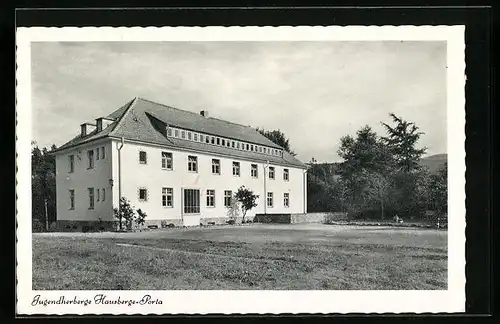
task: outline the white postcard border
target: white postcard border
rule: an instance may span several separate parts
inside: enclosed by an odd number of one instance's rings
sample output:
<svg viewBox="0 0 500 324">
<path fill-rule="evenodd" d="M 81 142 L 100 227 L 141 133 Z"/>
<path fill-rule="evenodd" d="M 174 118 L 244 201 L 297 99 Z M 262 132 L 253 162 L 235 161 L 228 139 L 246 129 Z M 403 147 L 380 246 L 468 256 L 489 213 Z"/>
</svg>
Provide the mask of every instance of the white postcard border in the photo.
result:
<svg viewBox="0 0 500 324">
<path fill-rule="evenodd" d="M 49 27 L 17 28 L 16 116 L 17 120 L 16 133 L 17 170 L 16 177 L 17 215 L 16 246 L 17 268 L 17 301 L 16 310 L 18 314 L 206 314 L 311 313 L 410 313 L 465 312 L 465 59 L 464 26 L 339 26 L 215 27 L 135 27 L 131 28 L 95 27 L 75 27 L 55 28 Z M 30 144 L 32 139 L 31 92 L 31 42 L 75 41 L 306 41 L 345 41 L 396 40 L 447 41 L 447 126 L 449 209 L 448 240 L 448 289 L 439 291 L 277 291 L 187 291 L 32 291 L 31 198 L 31 169 Z M 94 298 L 103 293 L 108 300 L 131 300 L 140 301 L 146 295 L 151 295 L 151 301 L 161 300 L 162 304 L 153 303 L 117 304 L 96 304 Z M 59 299 L 61 295 L 67 300 L 81 300 L 82 304 L 31 306 L 36 295 L 40 295 L 40 299 Z"/>
</svg>

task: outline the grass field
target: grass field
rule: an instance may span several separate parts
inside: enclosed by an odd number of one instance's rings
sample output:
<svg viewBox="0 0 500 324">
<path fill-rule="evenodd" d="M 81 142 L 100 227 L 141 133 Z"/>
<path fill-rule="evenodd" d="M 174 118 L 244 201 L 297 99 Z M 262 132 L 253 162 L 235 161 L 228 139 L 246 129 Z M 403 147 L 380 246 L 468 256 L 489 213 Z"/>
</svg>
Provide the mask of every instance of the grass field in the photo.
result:
<svg viewBox="0 0 500 324">
<path fill-rule="evenodd" d="M 315 224 L 303 225 L 270 225 L 258 224 L 250 226 L 228 226 L 216 228 L 196 228 L 130 233 L 43 233 L 33 234 L 33 290 L 98 290 L 135 289 L 154 290 L 195 289 L 249 289 L 290 290 L 327 289 L 354 290 L 447 289 L 447 232 L 428 229 L 340 226 Z"/>
</svg>

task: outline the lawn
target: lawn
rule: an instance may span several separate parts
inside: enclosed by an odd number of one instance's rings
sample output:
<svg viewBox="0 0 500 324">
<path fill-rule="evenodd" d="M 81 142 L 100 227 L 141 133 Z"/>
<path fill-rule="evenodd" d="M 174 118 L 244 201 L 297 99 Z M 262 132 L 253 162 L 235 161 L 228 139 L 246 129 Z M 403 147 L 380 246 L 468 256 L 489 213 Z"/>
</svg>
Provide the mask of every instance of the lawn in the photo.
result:
<svg viewBox="0 0 500 324">
<path fill-rule="evenodd" d="M 307 290 L 327 289 L 352 290 L 447 289 L 447 232 L 442 230 L 409 228 L 344 226 L 313 224 L 305 225 L 283 225 L 258 224 L 250 226 L 227 226 L 215 228 L 195 228 L 129 233 L 33 233 L 33 290 L 106 290 L 127 289 L 138 290 L 213 289 L 228 289 Z"/>
</svg>

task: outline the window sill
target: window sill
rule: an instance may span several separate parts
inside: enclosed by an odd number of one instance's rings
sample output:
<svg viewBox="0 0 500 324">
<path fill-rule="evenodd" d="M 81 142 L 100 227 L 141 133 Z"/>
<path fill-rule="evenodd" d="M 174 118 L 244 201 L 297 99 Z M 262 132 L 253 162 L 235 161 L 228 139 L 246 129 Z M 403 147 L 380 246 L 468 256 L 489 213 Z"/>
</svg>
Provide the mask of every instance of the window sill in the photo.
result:
<svg viewBox="0 0 500 324">
<path fill-rule="evenodd" d="M 70 208 L 67 210 L 74 210 L 74 208 Z"/>
<path fill-rule="evenodd" d="M 171 209 L 174 207 L 172 206 L 162 206 L 162 208 L 167 209 Z"/>
<path fill-rule="evenodd" d="M 173 171 L 173 168 L 162 168 L 163 171 Z"/>
<path fill-rule="evenodd" d="M 215 206 L 206 206 L 206 208 L 215 208 Z"/>
<path fill-rule="evenodd" d="M 189 173 L 197 174 L 199 172 L 195 171 L 192 171 L 188 170 L 188 174 Z"/>
</svg>

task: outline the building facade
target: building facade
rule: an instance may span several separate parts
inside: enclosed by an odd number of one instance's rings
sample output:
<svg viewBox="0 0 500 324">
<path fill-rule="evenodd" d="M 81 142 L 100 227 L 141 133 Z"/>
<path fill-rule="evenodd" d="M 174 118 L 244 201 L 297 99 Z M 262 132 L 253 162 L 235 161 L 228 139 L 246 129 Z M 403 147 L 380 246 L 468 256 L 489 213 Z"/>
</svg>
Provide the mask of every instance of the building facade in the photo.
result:
<svg viewBox="0 0 500 324">
<path fill-rule="evenodd" d="M 202 224 L 223 224 L 236 215 L 230 213 L 231 199 L 240 186 L 244 186 L 258 195 L 257 205 L 245 215 L 251 220 L 256 214 L 278 215 L 287 214 L 305 214 L 307 210 L 306 166 L 283 149 L 250 127 L 240 125 L 210 117 L 205 110 L 197 114 L 166 106 L 143 99 L 136 98 L 106 117 L 97 118 L 95 123 L 82 123 L 80 135 L 54 151 L 56 164 L 57 219 L 59 228 L 63 230 L 78 229 L 92 224 L 106 227 L 116 220 L 112 211 L 119 206 L 119 197 L 126 197 L 135 209 L 140 209 L 147 214 L 146 225 L 151 227 L 180 226 L 194 226 Z"/>
</svg>

